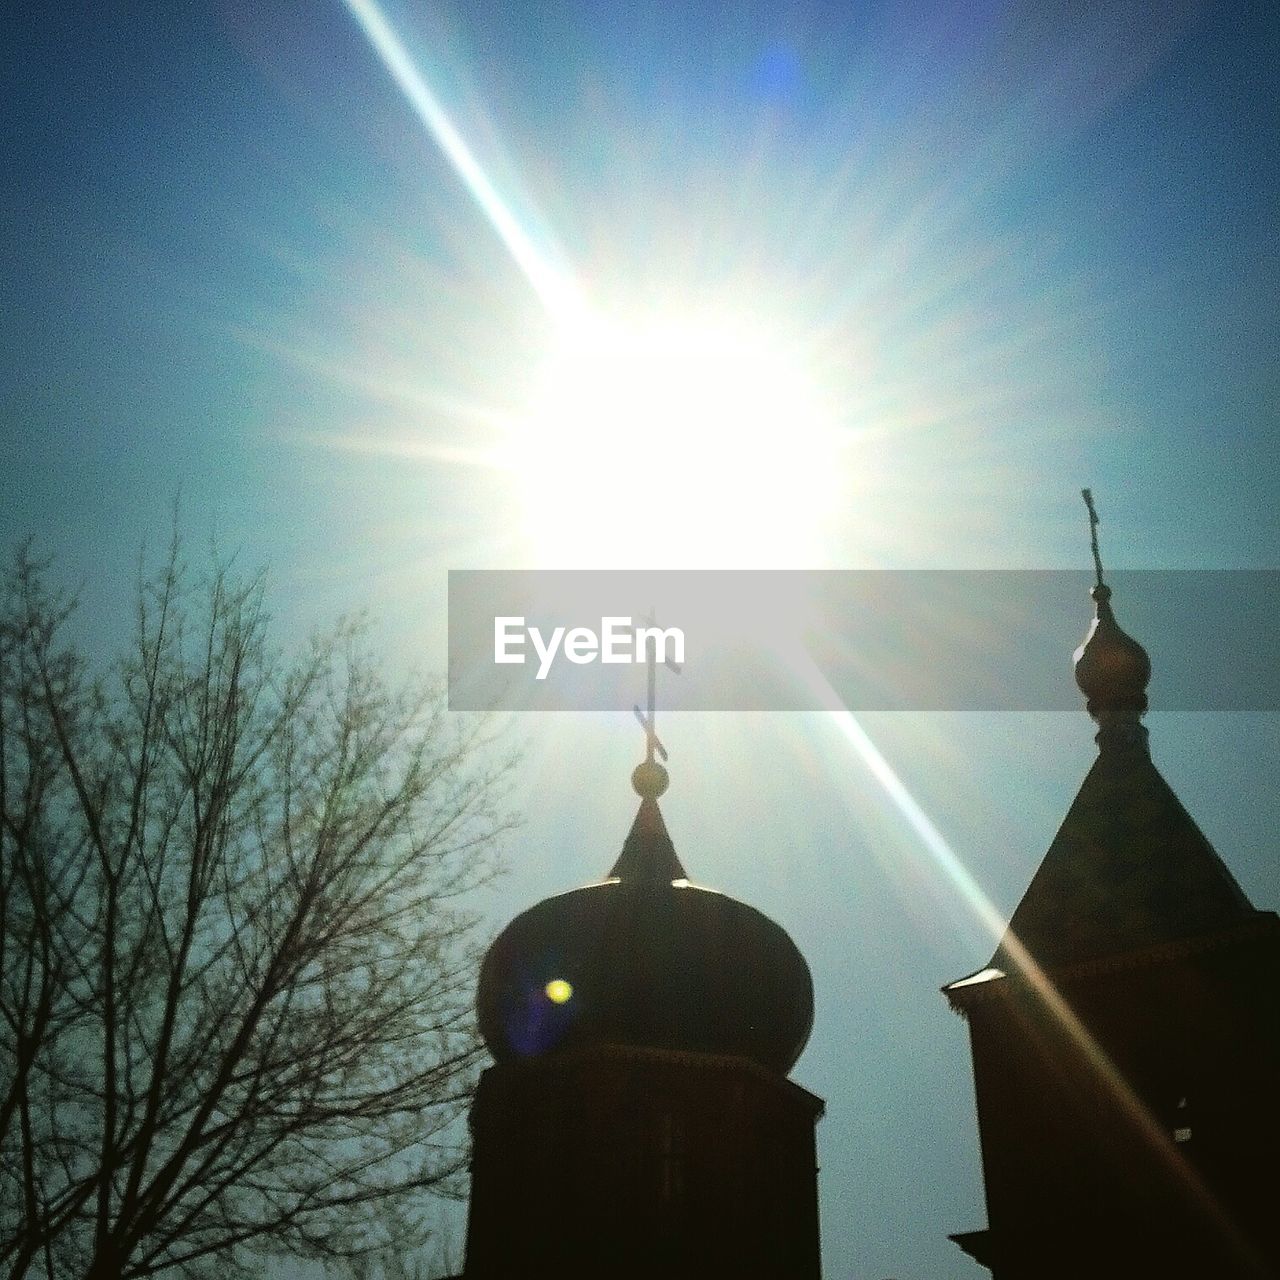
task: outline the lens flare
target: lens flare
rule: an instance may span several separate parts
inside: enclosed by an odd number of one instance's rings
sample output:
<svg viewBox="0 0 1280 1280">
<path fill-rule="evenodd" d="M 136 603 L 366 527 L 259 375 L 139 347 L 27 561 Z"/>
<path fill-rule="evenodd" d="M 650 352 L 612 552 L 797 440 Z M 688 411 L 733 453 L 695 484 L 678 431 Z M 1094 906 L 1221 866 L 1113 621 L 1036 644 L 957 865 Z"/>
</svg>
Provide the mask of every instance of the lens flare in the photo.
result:
<svg viewBox="0 0 1280 1280">
<path fill-rule="evenodd" d="M 566 1004 L 573 996 L 573 987 L 569 982 L 563 979 L 553 979 L 547 983 L 544 989 L 547 998 L 556 1004 Z"/>
<path fill-rule="evenodd" d="M 582 312 L 581 298 L 568 272 L 555 265 L 546 249 L 538 245 L 505 200 L 375 0 L 343 0 L 347 8 L 359 24 L 369 42 L 412 107 L 538 295 L 551 317 L 567 321 Z"/>
</svg>

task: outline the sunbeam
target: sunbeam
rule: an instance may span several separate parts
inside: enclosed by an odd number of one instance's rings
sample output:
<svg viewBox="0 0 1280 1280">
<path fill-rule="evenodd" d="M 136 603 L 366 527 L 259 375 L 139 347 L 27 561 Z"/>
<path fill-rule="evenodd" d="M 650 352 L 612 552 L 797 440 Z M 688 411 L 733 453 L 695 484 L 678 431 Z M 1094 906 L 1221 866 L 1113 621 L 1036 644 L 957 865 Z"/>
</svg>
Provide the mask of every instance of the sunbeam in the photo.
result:
<svg viewBox="0 0 1280 1280">
<path fill-rule="evenodd" d="M 1249 1266 L 1257 1265 L 1256 1253 L 1194 1167 L 1171 1156 L 1164 1128 L 1133 1088 L 1125 1075 L 1077 1016 L 1073 1008 L 1017 937 L 1008 932 L 1008 921 L 982 889 L 852 712 L 846 710 L 832 715 L 831 722 L 927 850 L 929 856 L 974 915 L 1015 962 L 1019 976 L 1029 984 L 1037 999 L 1089 1062 L 1101 1082 L 1123 1108 L 1142 1137 L 1169 1166 L 1188 1196 L 1205 1208 L 1228 1246 Z M 835 693 L 816 666 L 811 664 L 798 675 L 834 699 Z M 1006 978 L 999 970 L 985 970 L 954 986 Z"/>
<path fill-rule="evenodd" d="M 374 0 L 343 0 L 382 62 L 532 286 L 548 313 L 558 322 L 573 322 L 583 313 L 583 301 L 568 272 L 554 265 L 536 244 L 505 201 L 411 57 L 400 38 Z"/>
</svg>

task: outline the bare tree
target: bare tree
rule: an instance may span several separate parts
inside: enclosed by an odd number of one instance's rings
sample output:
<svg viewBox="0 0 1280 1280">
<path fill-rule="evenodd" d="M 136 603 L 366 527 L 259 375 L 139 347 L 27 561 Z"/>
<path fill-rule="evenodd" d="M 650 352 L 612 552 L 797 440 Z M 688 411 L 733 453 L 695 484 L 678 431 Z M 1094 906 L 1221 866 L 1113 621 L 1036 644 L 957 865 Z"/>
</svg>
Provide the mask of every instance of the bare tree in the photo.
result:
<svg viewBox="0 0 1280 1280">
<path fill-rule="evenodd" d="M 388 691 L 349 626 L 287 661 L 268 644 L 262 585 L 217 568 L 194 583 L 175 549 L 161 573 L 139 585 L 135 637 L 125 658 L 99 675 L 68 639 L 74 609 L 27 554 L 18 555 L 0 601 L 0 1275 L 118 1280 L 173 1269 L 184 1276 L 248 1274 L 262 1250 L 336 1258 L 422 1237 L 429 1190 L 451 1192 L 466 1156 L 457 1121 L 472 1087 L 480 1050 L 469 1012 L 475 947 L 464 895 L 492 872 L 502 773 L 480 728 L 449 716 L 433 690 Z"/>
<path fill-rule="evenodd" d="M 324 1266 L 325 1280 L 449 1280 L 462 1274 L 463 1263 L 461 1243 L 455 1235 L 447 1218 L 442 1218 L 436 1225 L 428 1246 L 416 1250 L 406 1249 L 398 1243 L 354 1257 L 331 1262 Z M 393 1224 L 388 1224 L 392 1229 L 387 1233 L 390 1239 L 397 1234 Z"/>
</svg>

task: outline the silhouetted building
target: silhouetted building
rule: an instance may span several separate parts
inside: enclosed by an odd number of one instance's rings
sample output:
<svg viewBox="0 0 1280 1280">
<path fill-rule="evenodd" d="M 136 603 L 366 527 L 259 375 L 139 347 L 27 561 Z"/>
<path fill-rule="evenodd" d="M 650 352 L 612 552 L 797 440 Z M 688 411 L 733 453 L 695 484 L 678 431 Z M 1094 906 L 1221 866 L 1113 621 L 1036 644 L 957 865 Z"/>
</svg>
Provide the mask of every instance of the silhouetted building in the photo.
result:
<svg viewBox="0 0 1280 1280">
<path fill-rule="evenodd" d="M 769 1277 L 816 1280 L 820 1273 L 814 1129 L 824 1104 L 786 1077 L 808 1039 L 813 1013 L 812 982 L 804 959 L 783 929 L 751 907 L 688 882 L 656 803 L 668 783 L 665 770 L 650 759 L 632 777 L 642 802 L 620 856 L 603 882 L 544 900 L 515 919 L 496 940 L 482 966 L 478 997 L 479 1024 L 496 1063 L 483 1074 L 471 1113 L 474 1155 L 466 1267 L 467 1280 L 495 1277 Z"/>
<path fill-rule="evenodd" d="M 1280 1276 L 1280 919 L 1254 907 L 1150 760 L 1143 715 L 1150 667 L 1145 651 L 1116 624 L 1099 566 L 1096 619 L 1076 658 L 1076 679 L 1098 724 L 1098 757 L 986 969 L 943 988 L 953 1007 L 967 1017 L 971 1038 L 989 1229 L 952 1237 L 1000 1280 Z"/>
</svg>

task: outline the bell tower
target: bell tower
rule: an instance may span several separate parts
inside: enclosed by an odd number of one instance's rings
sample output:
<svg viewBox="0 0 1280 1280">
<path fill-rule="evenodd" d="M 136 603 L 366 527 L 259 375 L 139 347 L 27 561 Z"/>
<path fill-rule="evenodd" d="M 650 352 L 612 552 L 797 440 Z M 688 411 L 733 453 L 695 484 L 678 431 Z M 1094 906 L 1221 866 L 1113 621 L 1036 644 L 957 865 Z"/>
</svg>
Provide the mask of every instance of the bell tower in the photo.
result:
<svg viewBox="0 0 1280 1280">
<path fill-rule="evenodd" d="M 641 803 L 620 855 L 603 881 L 546 899 L 520 915 L 497 938 L 482 964 L 477 1001 L 480 1027 L 496 1063 L 484 1073 L 472 1108 L 473 1176 L 465 1274 L 467 1280 L 526 1277 L 742 1278 L 816 1280 L 820 1276 L 815 1143 L 822 1102 L 786 1077 L 808 1039 L 813 1013 L 812 983 L 803 957 L 781 927 L 748 905 L 689 882 L 657 804 L 669 781 L 666 769 L 654 760 L 651 711 L 649 757 L 632 775 Z"/>
<path fill-rule="evenodd" d="M 1096 617 L 1075 659 L 1075 675 L 1097 727 L 1098 756 L 987 967 L 943 990 L 970 1030 L 989 1228 L 952 1237 L 999 1280 L 1177 1278 L 1256 1280 L 1280 1274 L 1280 919 L 1255 908 L 1151 761 L 1143 716 L 1151 667 L 1145 650 L 1118 626 L 1097 560 Z"/>
</svg>

